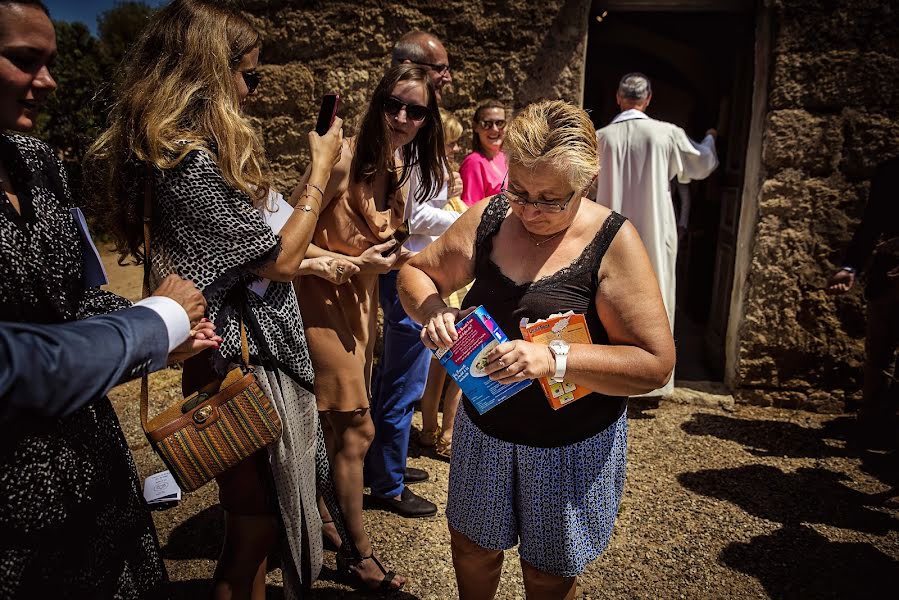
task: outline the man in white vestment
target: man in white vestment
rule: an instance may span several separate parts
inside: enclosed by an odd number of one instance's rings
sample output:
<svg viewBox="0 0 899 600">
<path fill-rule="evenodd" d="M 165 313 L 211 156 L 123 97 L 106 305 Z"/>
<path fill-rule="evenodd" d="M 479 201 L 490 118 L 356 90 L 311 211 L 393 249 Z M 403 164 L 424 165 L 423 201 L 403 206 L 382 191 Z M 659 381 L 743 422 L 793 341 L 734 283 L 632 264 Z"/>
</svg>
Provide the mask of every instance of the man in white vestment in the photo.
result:
<svg viewBox="0 0 899 600">
<path fill-rule="evenodd" d="M 630 220 L 641 236 L 656 274 L 673 333 L 675 309 L 675 273 L 678 239 L 677 226 L 669 182 L 676 176 L 680 184 L 708 177 L 718 165 L 715 144 L 716 131 L 711 128 L 701 143 L 694 143 L 682 128 L 670 123 L 654 120 L 645 113 L 653 94 L 647 77 L 639 73 L 630 73 L 621 78 L 616 96 L 617 103 L 621 111 L 609 125 L 597 131 L 601 166 L 597 184 L 596 201 L 618 212 Z M 674 390 L 674 375 L 666 386 L 652 392 L 646 396 L 668 395 Z"/>
</svg>

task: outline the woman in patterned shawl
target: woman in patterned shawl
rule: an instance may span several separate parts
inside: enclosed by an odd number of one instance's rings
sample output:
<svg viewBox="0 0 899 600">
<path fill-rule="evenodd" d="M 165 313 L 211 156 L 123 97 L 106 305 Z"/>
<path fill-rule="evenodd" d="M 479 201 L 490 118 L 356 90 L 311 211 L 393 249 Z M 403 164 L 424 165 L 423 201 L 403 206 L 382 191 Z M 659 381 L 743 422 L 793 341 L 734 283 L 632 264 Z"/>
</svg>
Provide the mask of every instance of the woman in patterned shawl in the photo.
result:
<svg viewBox="0 0 899 600">
<path fill-rule="evenodd" d="M 284 428 L 281 440 L 218 477 L 220 499 L 227 515 L 225 541 L 214 575 L 214 597 L 264 598 L 266 557 L 277 537 L 281 538 L 285 596 L 292 599 L 318 575 L 322 560 L 321 519 L 316 508 L 316 468 L 326 468 L 313 389 L 314 377 L 297 300 L 290 282 L 299 274 L 317 271 L 322 264 L 303 260 L 320 212 L 326 206 L 318 190 L 326 185 L 332 165 L 339 159 L 342 140 L 341 119 L 337 119 L 326 135 L 308 134 L 313 158 L 307 185 L 295 188 L 292 198 L 297 207 L 277 234 L 265 223 L 262 210 L 271 191 L 260 137 L 242 113 L 242 104 L 257 86 L 261 37 L 244 17 L 210 0 L 174 0 L 154 15 L 130 54 L 108 130 L 97 140 L 89 156 L 91 165 L 100 171 L 110 223 L 121 255 L 151 262 L 151 282 L 173 273 L 194 280 L 208 300 L 208 315 L 225 341 L 209 359 L 185 369 L 184 388 L 204 381 L 203 370 L 222 376 L 240 355 L 240 315 L 246 323 L 251 357 L 262 387 L 277 408 Z M 152 188 L 152 239 L 148 258 L 143 256 L 141 219 L 146 185 Z M 259 294 L 247 288 L 261 278 L 270 282 Z"/>
<path fill-rule="evenodd" d="M 80 407 L 65 407 L 62 416 L 44 414 L 37 405 L 31 412 L 0 421 L 0 598 L 165 598 L 168 594 L 168 582 L 152 521 L 144 501 L 133 459 L 113 408 L 107 397 L 96 397 Z M 0 0 L 0 322 L 63 323 L 128 307 L 129 301 L 97 288 L 86 278 L 79 230 L 73 212 L 75 205 L 63 166 L 52 149 L 36 139 L 11 132 L 33 130 L 39 108 L 57 86 L 48 69 L 56 54 L 56 36 L 45 5 L 36 0 Z"/>
</svg>

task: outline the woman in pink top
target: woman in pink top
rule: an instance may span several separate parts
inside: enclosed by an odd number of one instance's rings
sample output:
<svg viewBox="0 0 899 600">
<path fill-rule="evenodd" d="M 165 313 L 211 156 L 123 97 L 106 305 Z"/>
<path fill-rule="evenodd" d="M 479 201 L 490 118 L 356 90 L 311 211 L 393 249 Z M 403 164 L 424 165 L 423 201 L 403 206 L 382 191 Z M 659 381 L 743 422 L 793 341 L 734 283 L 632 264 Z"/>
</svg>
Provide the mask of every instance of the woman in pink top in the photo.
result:
<svg viewBox="0 0 899 600">
<path fill-rule="evenodd" d="M 472 205 L 484 198 L 499 193 L 507 172 L 506 159 L 501 149 L 505 134 L 506 118 L 505 106 L 500 102 L 492 99 L 482 102 L 474 113 L 473 122 L 473 151 L 463 161 L 460 168 L 460 174 L 463 186 L 461 198 L 468 206 Z"/>
</svg>

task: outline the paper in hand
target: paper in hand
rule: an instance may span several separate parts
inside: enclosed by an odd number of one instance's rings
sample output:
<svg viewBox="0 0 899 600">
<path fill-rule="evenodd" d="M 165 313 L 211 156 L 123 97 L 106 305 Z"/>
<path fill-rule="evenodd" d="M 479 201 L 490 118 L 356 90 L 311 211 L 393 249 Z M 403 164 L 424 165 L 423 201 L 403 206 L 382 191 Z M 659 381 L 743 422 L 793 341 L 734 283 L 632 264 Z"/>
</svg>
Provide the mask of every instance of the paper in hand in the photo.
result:
<svg viewBox="0 0 899 600">
<path fill-rule="evenodd" d="M 84 282 L 86 288 L 93 288 L 108 284 L 108 277 L 97 249 L 93 242 L 84 216 L 79 207 L 72 207 L 71 211 L 78 229 L 81 242 L 83 261 Z"/>
<path fill-rule="evenodd" d="M 267 199 L 264 208 L 260 209 L 264 220 L 268 226 L 272 229 L 273 233 L 278 234 L 292 214 L 294 209 L 286 202 L 281 194 L 272 190 Z M 270 279 L 260 279 L 248 285 L 249 289 L 260 297 L 264 297 L 266 291 L 270 283 Z"/>
</svg>

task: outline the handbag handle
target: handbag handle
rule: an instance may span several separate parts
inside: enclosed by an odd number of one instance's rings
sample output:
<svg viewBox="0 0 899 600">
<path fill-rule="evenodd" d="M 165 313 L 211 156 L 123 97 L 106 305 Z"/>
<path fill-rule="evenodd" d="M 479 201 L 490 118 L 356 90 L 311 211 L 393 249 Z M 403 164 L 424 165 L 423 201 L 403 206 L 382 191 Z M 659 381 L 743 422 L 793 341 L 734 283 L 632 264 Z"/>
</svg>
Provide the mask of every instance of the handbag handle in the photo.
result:
<svg viewBox="0 0 899 600">
<path fill-rule="evenodd" d="M 153 187 L 154 172 L 151 164 L 147 162 L 146 173 L 146 181 L 144 189 L 143 223 L 144 253 L 143 261 L 144 265 L 143 288 L 143 298 L 150 295 L 150 258 Z M 148 413 L 148 400 L 149 394 L 148 375 L 144 374 L 141 379 L 140 410 L 140 418 L 142 427 L 147 433 Z M 241 359 L 245 369 L 250 370 L 248 339 L 244 322 L 242 311 L 239 312 L 241 347 Z"/>
</svg>

